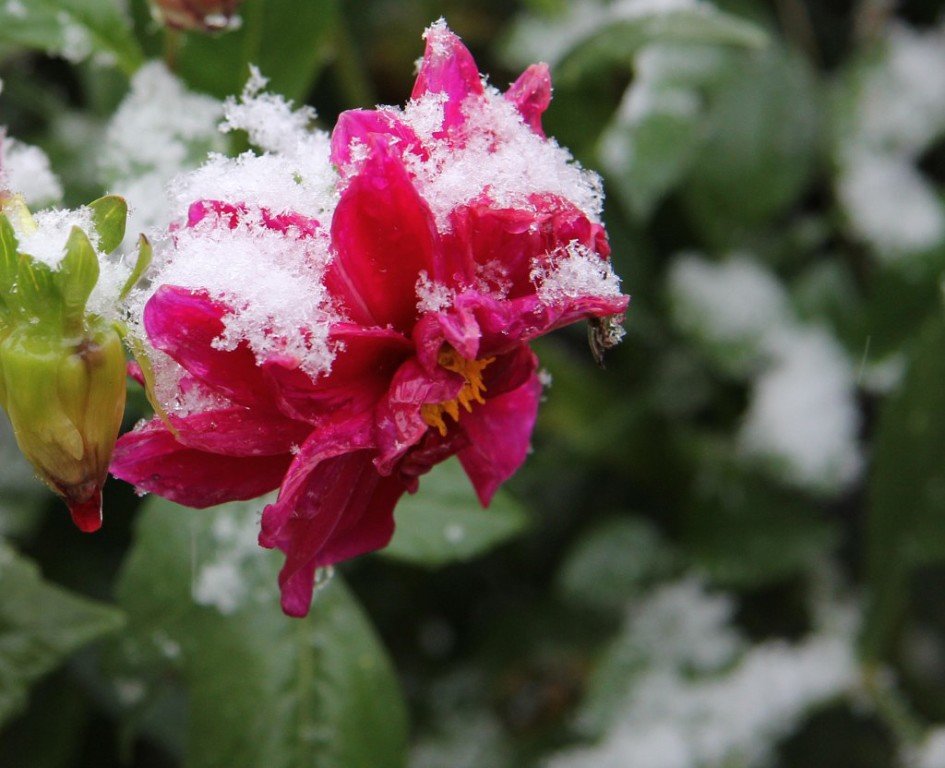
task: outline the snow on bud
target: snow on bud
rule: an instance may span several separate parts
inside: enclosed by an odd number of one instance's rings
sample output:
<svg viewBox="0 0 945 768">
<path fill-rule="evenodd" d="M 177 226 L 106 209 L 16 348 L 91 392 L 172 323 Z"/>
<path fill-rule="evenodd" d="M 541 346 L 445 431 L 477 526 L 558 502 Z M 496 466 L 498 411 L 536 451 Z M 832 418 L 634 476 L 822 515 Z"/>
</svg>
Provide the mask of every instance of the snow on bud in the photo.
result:
<svg viewBox="0 0 945 768">
<path fill-rule="evenodd" d="M 243 0 L 150 0 L 152 13 L 158 21 L 172 28 L 190 31 L 215 32 L 233 28 L 238 25 L 238 17 L 233 16 Z"/>
<path fill-rule="evenodd" d="M 88 533 L 101 526 L 101 492 L 123 414 L 125 399 L 125 357 L 118 328 L 106 320 L 85 310 L 87 302 L 99 279 L 99 254 L 114 251 L 123 239 L 127 209 L 122 198 L 106 197 L 75 213 L 62 212 L 63 216 L 87 221 L 95 244 L 82 228 L 73 224 L 67 234 L 38 226 L 20 199 L 6 198 L 0 217 L 0 402 L 11 422 L 20 449 L 42 480 L 66 501 L 77 527 Z"/>
</svg>

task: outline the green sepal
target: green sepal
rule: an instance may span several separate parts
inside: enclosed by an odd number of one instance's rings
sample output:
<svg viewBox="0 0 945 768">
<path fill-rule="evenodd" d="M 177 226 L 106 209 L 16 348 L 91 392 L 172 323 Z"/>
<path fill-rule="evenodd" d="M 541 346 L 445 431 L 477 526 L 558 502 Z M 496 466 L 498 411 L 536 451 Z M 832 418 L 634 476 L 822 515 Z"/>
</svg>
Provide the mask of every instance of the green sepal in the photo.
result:
<svg viewBox="0 0 945 768">
<path fill-rule="evenodd" d="M 17 295 L 14 289 L 16 281 L 18 265 L 18 259 L 17 254 L 18 244 L 14 229 L 5 214 L 0 213 L 0 336 L 2 336 L 12 319 L 13 314 L 17 308 Z"/>
<path fill-rule="evenodd" d="M 152 262 L 153 258 L 153 250 L 148 240 L 144 234 L 141 234 L 138 243 L 138 255 L 133 269 L 127 280 L 123 286 L 120 293 L 120 300 L 125 299 L 128 294 L 146 271 Z"/>
<path fill-rule="evenodd" d="M 14 228 L 5 214 L 0 214 L 0 292 L 5 300 L 12 292 L 17 274 L 17 265 L 18 243 Z"/>
<path fill-rule="evenodd" d="M 54 275 L 55 282 L 61 297 L 62 317 L 66 330 L 79 330 L 83 327 L 86 303 L 99 278 L 99 264 L 97 254 L 88 237 L 79 227 L 73 227 L 66 243 L 66 253 Z"/>
<path fill-rule="evenodd" d="M 61 300 L 55 274 L 49 266 L 38 261 L 28 254 L 21 253 L 18 257 L 17 266 L 16 289 L 19 295 L 19 307 L 22 312 L 38 319 L 50 322 L 60 318 Z"/>
<path fill-rule="evenodd" d="M 126 201 L 122 197 L 114 195 L 108 195 L 94 201 L 87 206 L 92 212 L 93 224 L 98 235 L 98 241 L 99 248 L 103 253 L 110 254 L 120 246 L 124 238 L 125 234 L 128 209 Z"/>
</svg>

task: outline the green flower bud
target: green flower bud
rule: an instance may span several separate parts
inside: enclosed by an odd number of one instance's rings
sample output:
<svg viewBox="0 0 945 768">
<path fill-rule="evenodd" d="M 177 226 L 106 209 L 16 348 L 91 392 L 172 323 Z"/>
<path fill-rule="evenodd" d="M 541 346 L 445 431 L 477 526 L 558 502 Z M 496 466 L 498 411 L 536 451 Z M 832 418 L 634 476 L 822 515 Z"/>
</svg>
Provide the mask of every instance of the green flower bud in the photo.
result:
<svg viewBox="0 0 945 768">
<path fill-rule="evenodd" d="M 59 237 L 59 230 L 42 231 L 22 202 L 12 198 L 3 203 L 0 218 L 0 404 L 8 415 L 20 449 L 44 482 L 64 499 L 77 526 L 84 532 L 96 531 L 102 523 L 101 493 L 124 411 L 126 360 L 118 326 L 87 310 L 87 302 L 99 279 L 99 256 L 114 252 L 123 240 L 127 208 L 123 199 L 109 195 L 90 204 L 87 209 L 95 240 L 79 227 L 74 225 L 63 243 L 61 259 L 50 258 L 48 246 L 43 261 L 22 250 L 36 244 L 34 235 Z M 143 239 L 138 261 L 122 292 L 124 296 L 147 266 L 151 249 Z"/>
<path fill-rule="evenodd" d="M 44 482 L 65 500 L 77 526 L 84 532 L 96 531 L 101 525 L 101 489 L 106 477 L 113 447 L 120 427 L 125 401 L 125 357 L 120 337 L 110 325 L 100 321 L 92 324 L 82 337 L 65 339 L 28 326 L 14 328 L 0 344 L 0 398 L 12 424 L 19 447 Z"/>
</svg>

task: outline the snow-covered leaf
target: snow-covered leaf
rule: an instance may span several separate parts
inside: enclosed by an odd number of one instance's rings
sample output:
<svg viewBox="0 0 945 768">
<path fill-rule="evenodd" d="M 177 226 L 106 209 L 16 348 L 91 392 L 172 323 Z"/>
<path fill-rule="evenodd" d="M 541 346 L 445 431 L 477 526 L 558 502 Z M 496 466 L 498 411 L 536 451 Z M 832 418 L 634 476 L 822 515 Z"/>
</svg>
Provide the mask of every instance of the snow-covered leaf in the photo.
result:
<svg viewBox="0 0 945 768">
<path fill-rule="evenodd" d="M 123 4 L 117 0 L 8 0 L 0 5 L 0 42 L 31 47 L 77 62 L 96 54 L 102 60 L 116 63 L 121 70 L 130 75 L 142 61 L 143 55 L 132 33 L 130 22 Z"/>
<path fill-rule="evenodd" d="M 185 689 L 189 703 L 186 767 L 277 768 L 352 766 L 356 768 L 393 768 L 403 765 L 406 741 L 406 715 L 395 676 L 385 653 L 360 606 L 337 576 L 319 590 L 307 619 L 289 619 L 280 611 L 276 578 L 281 556 L 256 546 L 259 503 L 235 503 L 197 512 L 157 498 L 148 501 L 138 521 L 135 545 L 118 582 L 118 598 L 129 614 L 133 638 L 125 643 L 125 661 L 112 669 L 130 704 L 159 702 L 160 687 L 176 676 Z"/>
</svg>

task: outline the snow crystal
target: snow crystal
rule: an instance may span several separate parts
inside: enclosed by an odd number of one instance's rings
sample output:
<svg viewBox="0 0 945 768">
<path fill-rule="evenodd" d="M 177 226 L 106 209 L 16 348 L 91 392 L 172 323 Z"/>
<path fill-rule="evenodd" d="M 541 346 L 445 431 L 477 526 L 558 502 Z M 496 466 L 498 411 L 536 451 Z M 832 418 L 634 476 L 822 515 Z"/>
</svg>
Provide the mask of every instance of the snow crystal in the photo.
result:
<svg viewBox="0 0 945 768">
<path fill-rule="evenodd" d="M 608 298 L 620 297 L 620 279 L 615 273 L 610 262 L 602 258 L 587 247 L 576 241 L 571 241 L 560 251 L 545 256 L 542 263 L 537 260 L 532 269 L 530 277 L 537 287 L 537 294 L 543 303 L 552 304 L 568 299 L 575 299 L 587 296 L 596 296 Z"/>
<path fill-rule="evenodd" d="M 231 97 L 224 102 L 224 121 L 220 124 L 223 131 L 243 130 L 247 132 L 252 143 L 265 151 L 288 154 L 297 153 L 298 144 L 308 142 L 312 136 L 310 129 L 316 117 L 316 110 L 306 105 L 293 110 L 292 104 L 279 95 L 264 92 L 268 81 L 255 66 L 250 66 L 251 73 L 239 100 Z"/>
<path fill-rule="evenodd" d="M 35 228 L 26 229 L 24 222 L 17 217 L 12 217 L 11 222 L 16 230 L 20 251 L 29 255 L 53 269 L 57 268 L 65 254 L 65 246 L 73 227 L 77 227 L 87 234 L 93 246 L 97 246 L 97 235 L 93 226 L 91 209 L 84 207 L 71 210 L 67 209 L 61 210 L 53 209 L 36 212 L 32 217 Z"/>
<path fill-rule="evenodd" d="M 26 17 L 27 10 L 24 4 L 19 0 L 7 0 L 4 7 L 6 13 L 12 17 L 21 19 Z"/>
<path fill-rule="evenodd" d="M 4 137 L 0 143 L 0 186 L 22 196 L 28 206 L 38 207 L 58 201 L 62 196 L 62 185 L 51 169 L 49 159 L 42 150 L 9 137 Z"/>
<path fill-rule="evenodd" d="M 206 292 L 233 309 L 224 318 L 225 332 L 215 343 L 219 349 L 232 349 L 245 339 L 261 360 L 275 353 L 295 355 L 301 360 L 303 369 L 313 375 L 328 372 L 334 353 L 328 342 L 328 327 L 334 316 L 329 296 L 322 282 L 324 268 L 328 261 L 330 244 L 326 232 L 313 237 L 293 236 L 265 227 L 258 215 L 248 211 L 232 230 L 211 215 L 194 227 L 179 230 L 174 235 L 174 246 L 155 278 L 155 282 Z M 137 300 L 143 312 L 142 296 Z"/>
<path fill-rule="evenodd" d="M 918 33 L 903 25 L 893 25 L 888 32 L 884 57 L 869 69 L 860 87 L 855 112 L 856 140 L 872 147 L 914 154 L 921 152 L 945 126 L 945 30 L 941 29 Z"/>
<path fill-rule="evenodd" d="M 314 376 L 328 372 L 335 352 L 328 344 L 328 326 L 337 318 L 322 280 L 331 254 L 327 230 L 309 222 L 285 225 L 280 232 L 271 225 L 272 218 L 289 212 L 327 224 L 337 203 L 336 174 L 331 166 L 329 135 L 309 128 L 315 115 L 308 107 L 293 112 L 289 103 L 261 91 L 266 81 L 255 68 L 240 99 L 225 102 L 223 130 L 246 129 L 252 141 L 266 151 L 261 156 L 250 150 L 233 159 L 213 153 L 201 167 L 173 178 L 168 209 L 179 222 L 187 219 L 189 206 L 197 200 L 222 201 L 240 211 L 233 223 L 210 212 L 195 227 L 179 227 L 155 240 L 155 257 L 150 288 L 134 291 L 128 302 L 133 334 L 144 338 L 140 317 L 156 286 L 173 285 L 205 293 L 232 309 L 224 318 L 225 332 L 214 342 L 218 349 L 232 349 L 245 340 L 260 360 L 277 353 L 297 356 L 303 369 Z M 158 374 L 159 399 L 178 413 L 199 405 L 205 394 L 173 393 L 182 375 L 166 364 L 167 382 Z"/>
<path fill-rule="evenodd" d="M 57 15 L 57 21 L 60 27 L 61 38 L 59 51 L 54 51 L 71 63 L 79 63 L 88 57 L 93 51 L 93 42 L 87 29 L 78 23 L 68 11 L 60 11 Z"/>
<path fill-rule="evenodd" d="M 430 312 L 437 312 L 447 309 L 452 305 L 454 298 L 453 292 L 446 285 L 438 283 L 432 280 L 426 270 L 420 270 L 416 286 L 416 294 L 418 298 L 417 308 L 421 313 Z"/>
<path fill-rule="evenodd" d="M 470 97 L 463 105 L 466 116 L 461 147 L 455 139 L 425 141 L 426 159 L 412 153 L 406 154 L 405 161 L 413 175 L 418 189 L 431 208 L 440 232 L 449 232 L 449 214 L 454 208 L 485 196 L 497 207 L 530 209 L 529 196 L 536 194 L 556 195 L 571 201 L 594 221 L 599 221 L 603 203 L 602 183 L 598 175 L 582 168 L 569 153 L 552 139 L 543 139 L 527 125 L 514 105 L 490 86 L 482 97 Z M 428 137 L 435 128 L 437 120 L 431 117 L 442 104 L 442 94 L 429 94 L 409 102 L 403 112 L 403 119 L 421 138 Z"/>
<path fill-rule="evenodd" d="M 839 122 L 841 130 L 836 139 L 839 145 L 840 167 L 837 177 L 837 193 L 854 235 L 874 246 L 879 257 L 888 261 L 902 261 L 905 256 L 934 247 L 945 239 L 945 211 L 933 187 L 924 179 L 915 166 L 918 157 L 945 129 L 945 28 L 919 33 L 903 25 L 892 25 L 887 33 L 883 55 L 865 69 L 858 82 L 852 111 Z"/>
<path fill-rule="evenodd" d="M 709 594 L 701 580 L 695 577 L 689 577 L 678 582 L 661 587 L 640 607 L 629 614 L 627 622 L 632 628 L 633 643 L 644 651 L 653 665 L 667 667 L 685 667 L 699 671 L 716 670 L 729 662 L 740 648 L 741 643 L 737 635 L 728 625 L 734 613 L 735 605 L 729 597 L 721 594 Z"/>
<path fill-rule="evenodd" d="M 817 327 L 786 328 L 772 335 L 765 343 L 773 362 L 756 383 L 739 437 L 741 448 L 746 455 L 768 461 L 788 480 L 813 489 L 828 491 L 838 490 L 856 478 L 863 464 L 857 446 L 859 415 L 854 393 L 854 372 L 845 354 L 827 330 Z"/>
<path fill-rule="evenodd" d="M 129 240 L 136 240 L 139 232 L 150 234 L 171 222 L 172 214 L 164 187 L 178 173 L 197 166 L 211 149 L 224 147 L 217 125 L 223 114 L 221 104 L 210 97 L 189 92 L 177 78 L 160 62 L 150 62 L 141 67 L 132 78 L 130 90 L 113 117 L 106 130 L 101 161 L 102 174 L 112 191 L 125 197 L 129 204 L 130 216 L 127 229 Z"/>
</svg>

